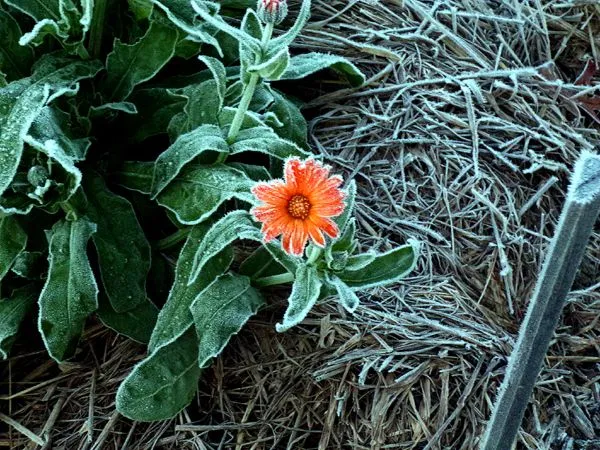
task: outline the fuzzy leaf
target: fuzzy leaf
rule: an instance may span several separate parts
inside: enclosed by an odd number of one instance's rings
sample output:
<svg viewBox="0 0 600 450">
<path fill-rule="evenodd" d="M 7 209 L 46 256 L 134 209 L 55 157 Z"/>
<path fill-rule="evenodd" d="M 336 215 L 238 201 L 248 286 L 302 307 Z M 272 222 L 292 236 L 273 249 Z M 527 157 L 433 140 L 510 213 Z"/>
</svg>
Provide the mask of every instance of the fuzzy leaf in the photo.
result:
<svg viewBox="0 0 600 450">
<path fill-rule="evenodd" d="M 226 74 L 226 70 L 222 62 L 215 58 L 207 56 L 202 55 L 197 58 L 206 65 L 210 71 L 216 84 L 216 90 L 220 101 L 220 105 L 219 110 L 223 107 L 225 95 L 227 80 Z"/>
<path fill-rule="evenodd" d="M 336 291 L 339 298 L 339 301 L 346 310 L 351 313 L 355 312 L 361 300 L 358 297 L 350 287 L 335 275 L 331 275 L 327 277 L 328 283 L 334 287 Z"/>
<path fill-rule="evenodd" d="M 194 283 L 197 278 L 202 272 L 208 260 L 232 242 L 238 239 L 247 239 L 262 242 L 262 235 L 257 226 L 253 221 L 251 216 L 247 211 L 240 210 L 229 213 L 212 226 L 197 248 L 194 256 L 192 270 L 187 284 Z M 264 245 L 277 261 L 289 270 L 295 272 L 298 259 L 285 254 L 278 245 L 272 243 Z"/>
<path fill-rule="evenodd" d="M 69 158 L 73 161 L 80 161 L 84 159 L 91 143 L 89 138 L 83 136 L 83 132 L 77 129 L 77 125 L 73 123 L 70 115 L 52 106 L 45 106 L 41 111 L 34 121 L 28 133 L 31 137 L 37 141 L 42 142 L 49 140 L 55 141 L 65 154 Z"/>
<path fill-rule="evenodd" d="M 287 32 L 271 40 L 269 44 L 269 52 L 275 51 L 280 48 L 289 46 L 300 33 L 307 22 L 310 16 L 311 4 L 311 0 L 303 0 L 302 3 L 301 8 L 294 24 L 289 28 Z"/>
<path fill-rule="evenodd" d="M 99 299 L 99 306 L 97 314 L 102 323 L 116 332 L 136 341 L 142 343 L 147 344 L 149 341 L 158 316 L 158 309 L 151 301 L 147 299 L 130 310 L 122 312 L 116 312 L 107 297 L 102 294 Z"/>
<path fill-rule="evenodd" d="M 188 34 L 188 38 L 192 39 L 197 42 L 205 43 L 213 46 L 221 57 L 223 54 L 219 42 L 212 34 L 204 30 L 196 24 L 196 14 L 192 8 L 189 0 L 152 0 L 152 3 L 161 9 L 167 16 L 170 21 L 179 28 Z"/>
<path fill-rule="evenodd" d="M 219 122 L 218 117 L 222 107 L 222 103 L 219 97 L 217 83 L 213 80 L 208 80 L 199 84 L 189 86 L 182 90 L 182 96 L 187 98 L 187 102 L 182 112 L 173 117 L 168 126 L 168 132 L 171 140 L 177 139 L 181 134 L 190 132 L 203 125 L 215 125 Z"/>
<path fill-rule="evenodd" d="M 19 255 L 24 251 L 27 243 L 27 236 L 19 224 L 14 216 L 7 216 L 3 217 L 0 217 L 0 282 L 11 268 Z"/>
<path fill-rule="evenodd" d="M 45 268 L 45 258 L 42 257 L 42 253 L 37 251 L 30 252 L 28 251 L 23 251 L 17 256 L 11 269 L 13 273 L 22 278 L 33 280 L 39 280 L 43 271 Z"/>
<path fill-rule="evenodd" d="M 343 57 L 329 54 L 317 53 L 307 53 L 292 57 L 286 71 L 279 79 L 286 80 L 300 79 L 319 71 L 328 68 L 332 69 L 344 76 L 352 86 L 357 87 L 363 85 L 365 81 L 365 77 L 357 67 L 349 61 Z"/>
<path fill-rule="evenodd" d="M 50 94 L 47 86 L 35 85 L 27 89 L 15 91 L 13 83 L 4 88 L 0 88 L 0 195 L 7 189 L 16 173 L 21 159 L 24 146 L 24 137 L 35 118 L 41 111 Z"/>
<path fill-rule="evenodd" d="M 346 230 L 346 228 L 349 224 L 350 219 L 353 215 L 354 210 L 355 206 L 356 196 L 356 182 L 352 179 L 345 190 L 345 196 L 344 201 L 345 207 L 343 213 L 335 218 L 334 219 L 340 230 L 340 234 L 343 234 Z"/>
<path fill-rule="evenodd" d="M 203 125 L 188 133 L 181 136 L 164 152 L 158 157 L 155 164 L 152 185 L 152 198 L 154 198 L 168 186 L 177 176 L 185 165 L 193 160 L 206 151 L 224 152 L 228 151 L 228 146 L 219 127 L 212 125 Z"/>
<path fill-rule="evenodd" d="M 260 77 L 266 80 L 275 81 L 279 79 L 286 71 L 290 63 L 290 55 L 288 47 L 284 47 L 272 56 L 260 63 L 251 65 L 246 69 L 249 74 L 258 73 Z"/>
<path fill-rule="evenodd" d="M 356 255 L 353 255 L 348 258 L 345 269 L 349 271 L 358 271 L 364 268 L 373 262 L 377 258 L 378 254 L 374 252 L 368 252 L 360 254 Z"/>
<path fill-rule="evenodd" d="M 0 9 L 0 41 L 2 44 L 0 47 L 0 70 L 4 72 L 9 80 L 23 78 L 29 75 L 33 59 L 33 50 L 28 46 L 22 46 L 17 43 L 21 35 L 21 30 L 16 20 L 8 13 Z"/>
<path fill-rule="evenodd" d="M 47 280 L 39 298 L 39 329 L 50 356 L 59 362 L 64 360 L 73 354 L 87 317 L 97 309 L 97 300 L 98 288 L 87 256 L 86 249 L 89 238 L 96 231 L 96 225 L 83 218 L 72 222 L 62 220 L 56 223 L 49 234 L 49 268 Z"/>
<path fill-rule="evenodd" d="M 188 280 L 188 284 L 194 283 L 200 275 L 204 267 L 210 258 L 218 253 L 232 242 L 238 239 L 248 239 L 259 241 L 262 239 L 261 233 L 252 221 L 248 212 L 239 210 L 228 214 L 213 225 L 208 231 L 197 247 L 193 258 L 192 269 Z"/>
<path fill-rule="evenodd" d="M 291 101 L 279 92 L 275 90 L 271 90 L 274 101 L 270 106 L 268 110 L 274 113 L 285 126 L 275 128 L 275 132 L 282 138 L 287 140 L 293 142 L 301 148 L 307 148 L 307 124 L 299 108 Z"/>
<path fill-rule="evenodd" d="M 237 334 L 252 315 L 256 314 L 257 310 L 264 304 L 264 300 L 259 292 L 250 285 L 250 278 L 229 273 L 218 278 L 198 295 L 190 307 L 193 316 L 199 343 L 198 358 L 198 364 L 201 369 L 208 366 L 212 358 L 220 354 L 233 335 Z"/>
<path fill-rule="evenodd" d="M 307 157 L 311 154 L 303 150 L 292 142 L 281 138 L 269 127 L 263 127 L 259 126 L 243 130 L 239 133 L 235 143 L 231 145 L 231 153 L 232 155 L 248 151 L 252 151 L 265 153 L 280 159 L 284 159 L 293 156 Z"/>
<path fill-rule="evenodd" d="M 357 245 L 357 242 L 355 238 L 356 230 L 356 220 L 353 218 L 351 218 L 343 230 L 338 238 L 333 241 L 332 245 L 328 248 L 332 252 L 336 252 L 345 251 L 351 254 L 355 249 Z"/>
<path fill-rule="evenodd" d="M 195 12 L 205 21 L 212 26 L 223 32 L 228 34 L 252 49 L 253 52 L 261 52 L 261 44 L 259 40 L 252 36 L 237 28 L 233 27 L 224 21 L 218 14 L 214 16 L 210 13 L 207 7 L 209 4 L 214 6 L 218 4 L 205 1 L 191 0 L 191 4 Z"/>
<path fill-rule="evenodd" d="M 0 89 L 0 197 L 13 180 L 22 157 L 24 146 L 24 140 L 33 122 L 42 112 L 44 105 L 62 94 L 73 92 L 77 90 L 77 81 L 94 76 L 101 69 L 97 63 L 78 62 L 64 66 L 64 61 L 49 56 L 40 59 L 36 65 L 34 74 L 32 78 L 18 81 Z"/>
<path fill-rule="evenodd" d="M 279 263 L 264 246 L 260 246 L 247 258 L 241 263 L 239 270 L 240 274 L 247 276 L 254 280 L 267 277 L 283 274 L 287 272 L 286 268 Z"/>
<path fill-rule="evenodd" d="M 150 162 L 130 161 L 125 161 L 118 173 L 118 180 L 119 184 L 127 189 L 142 193 L 143 194 L 150 194 L 152 189 L 153 176 L 154 170 L 154 163 Z"/>
<path fill-rule="evenodd" d="M 125 44 L 115 39 L 114 48 L 107 58 L 106 68 L 108 75 L 103 87 L 107 98 L 113 101 L 125 100 L 131 93 L 135 86 L 154 77 L 165 64 L 173 57 L 178 37 L 178 32 L 170 27 L 154 21 L 144 36 L 134 44 Z"/>
<path fill-rule="evenodd" d="M 128 0 L 129 10 L 134 14 L 135 18 L 139 21 L 147 19 L 151 16 L 153 9 L 153 5 L 151 0 Z"/>
<path fill-rule="evenodd" d="M 157 199 L 158 203 L 174 213 L 181 224 L 192 225 L 202 222 L 212 215 L 223 203 L 233 198 L 252 203 L 253 197 L 250 190 L 255 183 L 243 172 L 223 164 L 216 164 L 212 165 L 191 165 L 184 168 L 180 173 L 160 194 Z"/>
<path fill-rule="evenodd" d="M 295 280 L 293 285 L 291 294 L 288 300 L 289 305 L 284 315 L 282 323 L 275 324 L 277 332 L 284 332 L 297 325 L 304 320 L 318 299 L 321 291 L 322 283 L 315 267 L 303 264 L 298 266 L 295 276 Z"/>
<path fill-rule="evenodd" d="M 417 241 L 409 241 L 409 244 L 397 248 L 388 252 L 382 254 L 378 254 L 370 263 L 359 269 L 352 270 L 347 266 L 344 270 L 337 273 L 337 276 L 345 283 L 352 288 L 363 289 L 389 284 L 397 281 L 409 274 L 414 268 L 416 264 L 420 246 Z"/>
<path fill-rule="evenodd" d="M 233 258 L 232 250 L 228 247 L 224 246 L 212 256 L 193 283 L 188 284 L 193 260 L 199 243 L 202 242 L 209 228 L 208 224 L 200 224 L 193 227 L 179 256 L 175 273 L 175 279 L 166 303 L 160 312 L 149 345 L 149 351 L 153 352 L 160 348 L 173 342 L 189 329 L 193 323 L 193 319 L 189 309 L 192 303 L 199 293 L 229 268 Z"/>
<path fill-rule="evenodd" d="M 82 179 L 82 175 L 79 169 L 75 166 L 75 162 L 59 145 L 55 140 L 48 140 L 41 142 L 28 135 L 24 140 L 31 147 L 45 154 L 51 159 L 58 163 L 69 176 L 69 179 L 65 196 L 62 200 L 65 201 L 71 197 L 79 187 Z"/>
<path fill-rule="evenodd" d="M 151 353 L 141 362 L 136 366 L 119 387 L 116 399 L 117 410 L 124 416 L 137 421 L 153 421 L 171 419 L 191 402 L 196 392 L 201 370 L 198 366 L 198 350 L 197 339 L 192 329 L 175 340 Z"/>
<path fill-rule="evenodd" d="M 25 317 L 33 307 L 38 293 L 36 289 L 31 285 L 14 290 L 9 299 L 0 299 L 0 358 L 4 360 L 7 358 L 20 326 Z"/>
<path fill-rule="evenodd" d="M 176 94 L 164 88 L 149 88 L 145 89 L 136 89 L 130 96 L 128 100 L 134 104 L 138 112 L 136 116 L 129 116 L 124 118 L 125 126 L 132 131 L 130 138 L 132 142 L 137 143 L 141 142 L 150 137 L 166 133 L 169 124 L 173 116 L 181 112 L 186 104 L 185 97 Z"/>
<path fill-rule="evenodd" d="M 101 177 L 94 173 L 86 173 L 84 188 L 87 198 L 90 217 L 97 225 L 97 230 L 92 238 L 98 254 L 98 260 L 102 282 L 113 309 L 118 313 L 130 310 L 139 305 L 146 303 L 146 280 L 150 267 L 150 246 L 138 221 L 134 209 L 128 200 L 109 191 Z"/>
</svg>

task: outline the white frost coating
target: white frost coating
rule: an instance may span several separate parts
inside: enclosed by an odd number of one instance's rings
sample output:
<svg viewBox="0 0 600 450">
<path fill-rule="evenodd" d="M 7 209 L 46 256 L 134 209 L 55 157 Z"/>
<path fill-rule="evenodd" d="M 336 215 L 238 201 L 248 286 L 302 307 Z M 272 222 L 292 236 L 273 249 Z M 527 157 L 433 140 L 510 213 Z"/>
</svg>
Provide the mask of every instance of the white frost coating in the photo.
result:
<svg viewBox="0 0 600 450">
<path fill-rule="evenodd" d="M 600 155 L 584 150 L 581 154 L 574 167 L 569 192 L 569 196 L 572 201 L 582 204 L 588 204 L 595 200 L 600 194 Z"/>
</svg>

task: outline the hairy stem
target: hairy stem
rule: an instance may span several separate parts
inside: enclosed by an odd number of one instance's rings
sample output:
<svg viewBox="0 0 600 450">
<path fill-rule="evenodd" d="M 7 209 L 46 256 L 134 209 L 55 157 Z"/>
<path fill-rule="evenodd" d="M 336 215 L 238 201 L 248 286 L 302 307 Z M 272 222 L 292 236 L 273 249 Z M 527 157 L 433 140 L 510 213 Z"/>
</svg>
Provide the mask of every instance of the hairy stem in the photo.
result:
<svg viewBox="0 0 600 450">
<path fill-rule="evenodd" d="M 254 280 L 253 284 L 258 287 L 264 287 L 288 283 L 293 282 L 295 278 L 294 274 L 288 272 L 288 273 L 266 277 L 260 278 Z"/>
<path fill-rule="evenodd" d="M 595 222 L 600 211 L 600 156 L 585 152 L 576 164 L 567 198 L 533 295 L 519 333 L 517 342 L 510 356 L 504 380 L 499 390 L 489 423 L 480 445 L 480 450 L 504 450 L 510 448 L 515 440 L 524 414 L 543 363 L 544 358 L 581 261 Z"/>
<path fill-rule="evenodd" d="M 254 94 L 257 85 L 260 78 L 259 74 L 252 74 L 244 89 L 241 100 L 229 130 L 227 140 L 230 144 L 234 142 L 241 128 L 244 118 Z M 273 32 L 273 24 L 267 24 L 264 30 L 261 43 L 264 52 L 266 49 Z M 217 162 L 223 162 L 227 154 L 220 154 Z M 255 62 L 259 63 L 262 55 L 257 55 Z"/>
</svg>

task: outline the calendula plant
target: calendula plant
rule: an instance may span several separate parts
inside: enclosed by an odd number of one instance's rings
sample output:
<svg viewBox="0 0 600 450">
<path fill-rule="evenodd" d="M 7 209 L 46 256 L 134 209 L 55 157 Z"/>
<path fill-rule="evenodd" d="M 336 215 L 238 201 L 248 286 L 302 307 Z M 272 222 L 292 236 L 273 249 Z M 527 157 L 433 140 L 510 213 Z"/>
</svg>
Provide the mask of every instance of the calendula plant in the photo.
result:
<svg viewBox="0 0 600 450">
<path fill-rule="evenodd" d="M 352 63 L 336 55 L 313 53 L 292 56 L 289 47 L 310 16 L 310 0 L 304 0 L 295 21 L 286 27 L 287 4 L 281 0 L 260 0 L 255 11 L 241 0 L 217 3 L 195 0 L 130 0 L 126 6 L 102 1 L 74 3 L 69 0 L 49 0 L 43 8 L 34 0 L 5 0 L 0 10 L 0 36 L 6 44 L 0 51 L 0 274 L 0 354 L 6 358 L 22 322 L 36 311 L 39 331 L 51 357 L 60 362 L 73 356 L 88 317 L 93 314 L 118 332 L 148 345 L 148 353 L 123 382 L 117 394 L 117 409 L 128 418 L 150 421 L 171 417 L 192 401 L 201 372 L 264 304 L 264 287 L 291 283 L 290 302 L 277 331 L 285 331 L 301 322 L 319 299 L 335 295 L 350 313 L 358 307 L 357 291 L 395 282 L 413 270 L 419 246 L 415 241 L 385 253 L 359 252 L 353 213 L 356 191 L 353 180 L 346 184 L 308 151 L 306 122 L 299 109 L 300 103 L 276 88 L 277 81 L 299 79 L 329 67 L 357 87 L 365 78 Z M 255 242 L 255 249 L 249 256 L 236 244 L 241 240 Z M 245 12 L 238 28 L 227 18 L 241 9 Z M 36 23 L 30 32 L 21 32 L 26 15 Z"/>
</svg>

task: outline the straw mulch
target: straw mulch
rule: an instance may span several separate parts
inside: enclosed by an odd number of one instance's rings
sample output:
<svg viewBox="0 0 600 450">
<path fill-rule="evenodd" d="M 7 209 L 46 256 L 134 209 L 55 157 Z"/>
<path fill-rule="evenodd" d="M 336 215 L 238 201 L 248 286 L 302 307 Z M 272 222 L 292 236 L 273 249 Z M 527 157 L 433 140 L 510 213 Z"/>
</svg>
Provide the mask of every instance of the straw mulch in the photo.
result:
<svg viewBox="0 0 600 450">
<path fill-rule="evenodd" d="M 590 60 L 600 61 L 600 7 L 589 1 L 541 1 L 418 0 L 358 1 L 315 1 L 311 23 L 295 46 L 300 51 L 329 51 L 348 56 L 368 74 L 369 84 L 360 90 L 340 90 L 330 73 L 305 82 L 307 90 L 316 93 L 308 109 L 312 148 L 359 184 L 358 217 L 363 246 L 385 250 L 412 237 L 424 242 L 417 270 L 399 285 L 370 292 L 355 315 L 348 315 L 332 300 L 318 306 L 301 326 L 281 336 L 273 330 L 284 305 L 275 291 L 272 304 L 239 335 L 203 377 L 195 404 L 173 421 L 151 424 L 132 423 L 114 413 L 114 396 L 118 385 L 145 349 L 98 326 L 91 328 L 75 362 L 59 367 L 47 361 L 37 344 L 20 344 L 19 354 L 3 366 L 2 410 L 16 422 L 41 437 L 52 436 L 51 449 L 475 449 L 486 422 L 561 207 L 568 182 L 568 171 L 581 149 L 591 149 L 600 142 L 598 118 L 594 116 L 594 78 L 578 78 Z M 547 357 L 519 436 L 518 449 L 600 450 L 600 225 L 591 241 L 579 275 Z M 0 435 L 1 447 L 34 448 L 23 434 L 12 427 Z"/>
</svg>

